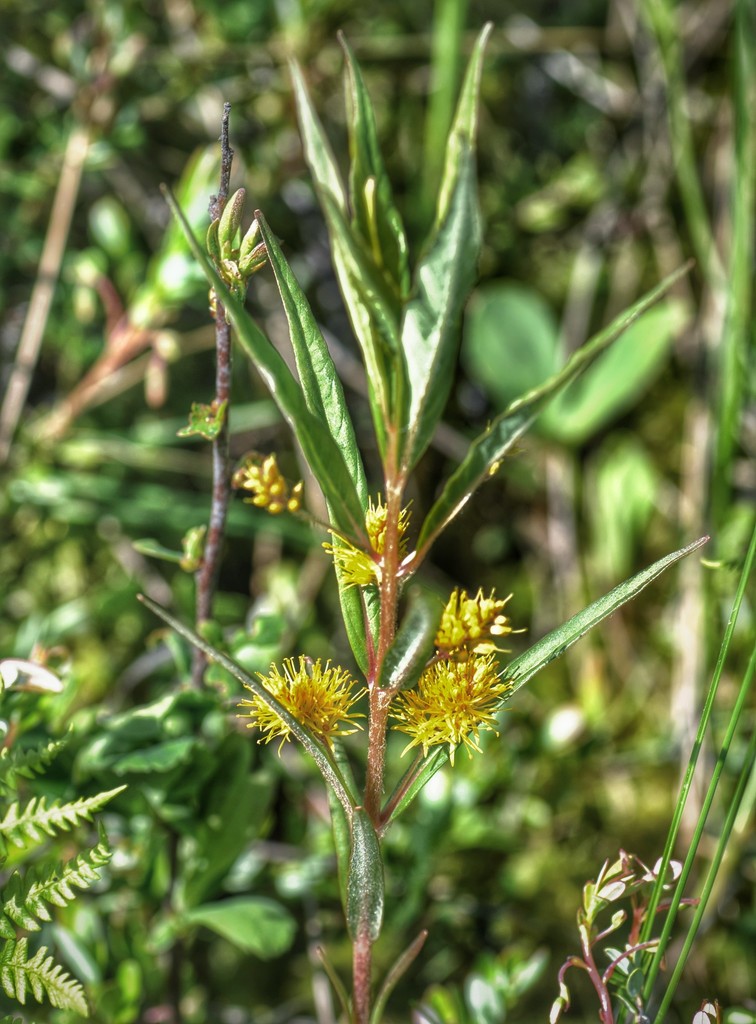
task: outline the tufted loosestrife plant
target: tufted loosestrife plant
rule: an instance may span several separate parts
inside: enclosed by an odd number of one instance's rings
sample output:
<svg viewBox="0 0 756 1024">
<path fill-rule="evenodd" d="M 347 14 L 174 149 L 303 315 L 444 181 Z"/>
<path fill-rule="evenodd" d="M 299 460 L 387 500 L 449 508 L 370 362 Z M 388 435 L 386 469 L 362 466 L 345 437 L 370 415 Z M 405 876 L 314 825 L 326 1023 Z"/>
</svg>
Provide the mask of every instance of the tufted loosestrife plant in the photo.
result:
<svg viewBox="0 0 756 1024">
<path fill-rule="evenodd" d="M 484 481 L 501 470 L 502 460 L 544 406 L 676 282 L 688 267 L 674 273 L 586 343 L 555 376 L 510 404 L 473 442 L 428 509 L 408 508 L 406 495 L 411 475 L 431 440 L 453 382 L 462 310 L 474 281 L 481 236 L 475 177 L 475 146 L 479 82 L 488 26 L 474 46 L 449 137 L 434 221 L 418 262 L 411 268 L 403 223 L 380 155 L 373 112 L 358 65 L 345 42 L 351 164 L 346 181 L 341 175 L 297 65 L 292 70 L 305 153 L 328 227 L 335 270 L 363 361 L 382 478 L 370 487 L 339 377 L 312 310 L 262 212 L 256 210 L 252 227 L 242 234 L 244 191 L 238 190 L 211 223 L 205 251 L 193 236 L 173 198 L 168 199 L 209 282 L 215 321 L 232 325 L 241 348 L 259 369 L 325 497 L 329 521 L 319 524 L 309 513 L 302 483 L 285 480 L 274 455 L 251 457 L 233 476 L 233 484 L 249 502 L 273 515 L 308 516 L 333 562 L 345 628 L 357 670 L 297 653 L 253 677 L 198 633 L 146 598 L 144 602 L 209 658 L 226 668 L 247 689 L 237 710 L 264 743 L 298 742 L 314 760 L 328 789 L 345 916 L 353 950 L 350 992 L 323 952 L 324 965 L 350 1024 L 379 1024 L 393 986 L 420 951 L 426 934 L 420 932 L 383 979 L 373 978 L 372 948 L 381 935 L 384 898 L 383 835 L 433 775 L 462 749 L 471 757 L 480 751 L 482 733 L 499 734 L 501 706 L 542 667 L 704 540 L 672 553 L 614 589 L 506 664 L 502 644 L 515 630 L 507 610 L 510 597 L 454 589 L 445 603 L 414 581 L 433 543 Z M 295 374 L 244 309 L 244 294 L 253 276 L 263 271 L 274 274 L 289 327 Z M 385 777 L 388 731 L 401 733 L 407 767 L 397 780 Z M 214 416 L 220 423 L 228 414 L 228 403 L 216 402 Z"/>
</svg>

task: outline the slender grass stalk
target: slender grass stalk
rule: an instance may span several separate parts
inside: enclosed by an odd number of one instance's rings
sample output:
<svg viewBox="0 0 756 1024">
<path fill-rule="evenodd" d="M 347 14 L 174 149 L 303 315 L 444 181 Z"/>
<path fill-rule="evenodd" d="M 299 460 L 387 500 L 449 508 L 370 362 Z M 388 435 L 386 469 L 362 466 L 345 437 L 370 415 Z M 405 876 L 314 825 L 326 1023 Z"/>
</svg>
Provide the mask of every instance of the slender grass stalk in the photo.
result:
<svg viewBox="0 0 756 1024">
<path fill-rule="evenodd" d="M 219 432 L 212 442 L 212 457 L 213 479 L 210 517 L 202 562 L 196 577 L 196 621 L 198 629 L 212 617 L 213 601 L 220 569 L 221 558 L 231 488 L 228 426 L 231 383 L 231 326 L 227 319 L 222 301 L 217 297 L 215 314 L 216 362 L 214 406 L 225 409 Z M 233 154 L 229 139 L 230 103 L 225 103 L 222 117 L 220 182 L 218 194 L 211 198 L 209 210 L 211 221 L 220 218 L 228 197 Z M 202 688 L 207 659 L 205 653 L 195 646 L 192 670 L 192 683 L 195 688 Z"/>
<path fill-rule="evenodd" d="M 687 933 L 682 949 L 654 1020 L 654 1024 L 662 1024 L 670 1005 L 686 963 L 687 958 L 697 934 L 719 871 L 739 809 L 756 761 L 756 731 L 752 733 L 735 790 L 731 799 L 715 852 L 702 888 L 700 899 Z M 728 727 L 727 731 L 701 814 L 702 824 L 715 790 L 733 737 L 756 671 L 756 645 L 752 653 Z M 688 857 L 691 861 L 695 854 L 695 849 L 691 848 Z M 681 896 L 682 877 L 678 889 Z M 670 914 L 675 907 L 675 898 Z"/>
<path fill-rule="evenodd" d="M 727 309 L 719 357 L 717 408 L 717 431 L 712 474 L 712 522 L 717 525 L 723 524 L 730 500 L 732 459 L 737 440 L 746 376 L 743 371 L 746 365 L 749 338 L 753 333 L 752 316 L 754 237 L 753 226 L 756 213 L 756 182 L 753 171 L 756 158 L 756 8 L 747 0 L 737 0 L 733 46 L 733 94 L 734 140 L 731 191 L 731 233 L 727 281 Z"/>
<path fill-rule="evenodd" d="M 662 887 L 672 855 L 698 758 L 709 723 L 716 695 L 747 585 L 756 559 L 756 526 L 752 536 L 702 714 L 695 740 L 673 815 L 658 874 L 657 883 L 652 893 L 641 935 L 642 941 L 649 940 L 654 924 L 654 916 L 661 897 Z M 699 843 L 724 764 L 725 758 L 741 712 L 744 696 L 742 692 L 734 709 L 692 840 L 659 940 L 659 944 L 646 976 L 643 992 L 644 1001 L 648 1000 L 660 968 Z M 745 676 L 750 685 L 750 675 Z"/>
<path fill-rule="evenodd" d="M 669 0 L 643 0 L 642 8 L 644 16 L 654 35 L 658 47 L 667 95 L 671 146 L 674 166 L 693 249 L 698 263 L 710 283 L 723 280 L 723 269 L 715 244 L 697 165 L 685 86 L 683 51 L 678 8 Z"/>
</svg>

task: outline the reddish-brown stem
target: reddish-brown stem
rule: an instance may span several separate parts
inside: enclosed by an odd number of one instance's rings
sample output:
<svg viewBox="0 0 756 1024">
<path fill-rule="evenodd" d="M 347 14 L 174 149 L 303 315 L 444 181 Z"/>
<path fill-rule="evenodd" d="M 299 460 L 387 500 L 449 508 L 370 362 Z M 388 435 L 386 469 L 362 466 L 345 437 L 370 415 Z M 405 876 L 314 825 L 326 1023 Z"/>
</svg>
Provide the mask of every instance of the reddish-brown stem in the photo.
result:
<svg viewBox="0 0 756 1024">
<path fill-rule="evenodd" d="M 366 931 L 357 935 L 354 941 L 353 952 L 353 991 L 352 1024 L 369 1024 L 370 1010 L 372 951 L 372 944 L 369 936 Z"/>
<path fill-rule="evenodd" d="M 389 448 L 386 459 L 385 476 L 386 524 L 382 557 L 380 589 L 380 621 L 378 643 L 375 661 L 368 682 L 370 697 L 368 747 L 365 794 L 365 808 L 377 829 L 380 823 L 380 811 L 383 792 L 386 737 L 388 714 L 392 695 L 381 689 L 379 683 L 382 664 L 395 636 L 398 600 L 400 591 L 398 573 L 401 558 L 400 527 L 404 482 L 396 468 L 397 436 L 395 430 L 389 434 Z"/>
<path fill-rule="evenodd" d="M 231 378 L 231 332 L 222 303 L 217 300 L 215 313 L 216 337 L 216 352 L 215 407 L 226 402 L 221 427 L 214 441 L 212 450 L 213 484 L 211 510 L 202 563 L 196 577 L 196 620 L 198 629 L 212 617 L 213 601 L 218 579 L 230 494 L 230 469 L 228 419 Z M 225 103 L 223 112 L 221 136 L 221 164 L 219 193 L 211 198 L 209 211 L 212 221 L 220 217 L 228 197 L 233 152 L 229 142 L 230 103 Z M 201 650 L 195 649 L 192 670 L 192 685 L 197 688 L 202 688 L 207 658 Z"/>
</svg>

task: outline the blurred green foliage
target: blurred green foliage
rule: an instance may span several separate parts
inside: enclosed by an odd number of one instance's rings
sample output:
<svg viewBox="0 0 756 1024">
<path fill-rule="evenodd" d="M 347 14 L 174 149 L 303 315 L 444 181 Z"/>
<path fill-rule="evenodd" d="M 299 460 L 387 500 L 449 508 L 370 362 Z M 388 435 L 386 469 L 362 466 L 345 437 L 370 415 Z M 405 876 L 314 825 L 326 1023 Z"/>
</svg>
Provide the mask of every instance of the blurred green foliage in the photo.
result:
<svg viewBox="0 0 756 1024">
<path fill-rule="evenodd" d="M 321 942 L 338 969 L 348 970 L 325 799 L 310 763 L 284 749 L 286 765 L 234 725 L 235 685 L 218 669 L 211 694 L 186 693 L 189 653 L 135 602 L 141 590 L 192 620 L 192 576 L 133 545 L 145 536 L 169 552 L 208 517 L 210 469 L 206 445 L 177 437 L 193 402 L 209 402 L 213 342 L 205 286 L 170 221 L 158 185 L 169 182 L 198 226 L 216 186 L 221 103 L 231 101 L 235 177 L 276 231 L 334 351 L 358 429 L 371 415 L 296 129 L 288 56 L 300 60 L 342 167 L 346 145 L 336 32 L 342 29 L 364 68 L 396 197 L 415 245 L 428 213 L 421 164 L 435 6 L 382 1 L 364 9 L 341 0 L 18 3 L 3 3 L 3 103 L 0 109 L 0 290 L 3 391 L 11 373 L 71 135 L 77 125 L 87 133 L 86 157 L 44 340 L 0 488 L 0 654 L 27 658 L 63 646 L 69 667 L 65 695 L 18 711 L 30 740 L 71 728 L 72 738 L 44 782 L 60 797 L 130 783 L 104 815 L 114 857 L 97 898 L 83 898 L 42 936 L 88 987 L 96 1021 L 169 1021 L 180 1003 L 185 1021 L 313 1021 L 309 962 Z M 556 970 L 573 945 L 581 887 L 621 845 L 652 863 L 661 849 L 705 667 L 711 663 L 753 513 L 753 435 L 745 414 L 723 470 L 726 494 L 713 511 L 705 461 L 717 399 L 718 293 L 700 267 L 667 305 L 648 314 L 615 350 L 616 365 L 598 364 L 548 414 L 435 549 L 431 581 L 513 591 L 512 619 L 535 639 L 618 580 L 708 529 L 723 567 L 705 576 L 698 565 L 662 581 L 519 695 L 483 757 L 441 774 L 387 837 L 389 923 L 380 956 L 385 970 L 421 926 L 430 931 L 425 950 L 389 1005 L 399 1022 L 423 993 L 442 1020 L 544 1020 L 556 992 Z M 509 397 L 540 381 L 567 352 L 691 253 L 691 229 L 675 180 L 655 42 L 636 5 L 595 0 L 522 5 L 469 0 L 463 44 L 488 17 L 496 26 L 483 78 L 480 171 L 484 229 L 483 281 L 469 304 L 461 364 L 444 427 L 419 466 L 414 503 L 427 510 L 441 474 Z M 297 523 L 267 516 L 236 499 L 216 607 L 220 641 L 252 671 L 297 648 L 348 663 L 347 642 L 336 627 L 337 597 L 318 538 Z M 731 9 L 725 2 L 706 21 L 685 20 L 693 144 L 715 236 L 731 230 L 714 167 L 733 188 L 752 165 L 733 159 L 728 114 L 733 89 Z M 708 929 L 694 953 L 679 1001 L 686 1022 L 705 995 L 728 1005 L 753 999 L 749 969 L 756 939 L 748 832 L 737 840 Z M 293 453 L 289 433 L 247 366 L 236 374 L 231 416 L 233 456 L 255 449 Z M 263 273 L 249 293 L 253 313 L 274 339 L 283 331 L 277 293 Z M 577 983 L 571 1020 L 595 1020 L 596 1009 Z M 743 408 L 754 410 L 754 368 L 742 362 Z M 497 353 L 504 333 L 522 354 L 510 369 Z M 621 418 L 605 416 L 603 400 L 622 394 Z M 735 667 L 722 688 L 726 703 L 738 681 Z M 741 655 L 750 644 L 746 627 L 736 640 Z"/>
</svg>

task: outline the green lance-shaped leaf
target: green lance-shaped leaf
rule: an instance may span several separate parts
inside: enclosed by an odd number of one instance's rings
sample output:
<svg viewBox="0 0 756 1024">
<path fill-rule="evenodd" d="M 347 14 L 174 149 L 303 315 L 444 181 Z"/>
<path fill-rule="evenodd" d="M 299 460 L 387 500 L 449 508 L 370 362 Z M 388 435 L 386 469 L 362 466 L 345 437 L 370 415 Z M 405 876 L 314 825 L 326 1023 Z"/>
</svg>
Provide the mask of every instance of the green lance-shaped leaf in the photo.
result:
<svg viewBox="0 0 756 1024">
<path fill-rule="evenodd" d="M 385 656 L 381 669 L 380 684 L 382 688 L 395 690 L 412 688 L 418 680 L 434 650 L 434 642 L 444 607 L 443 603 L 437 596 L 415 587 L 409 595 L 409 605 L 392 645 Z"/>
<path fill-rule="evenodd" d="M 347 895 L 349 871 L 349 864 L 351 856 L 351 833 L 350 824 L 341 805 L 336 798 L 333 792 L 329 787 L 328 792 L 329 806 L 331 817 L 331 826 L 337 858 L 338 879 L 341 899 L 345 914 L 347 910 Z M 337 739 L 334 744 L 334 759 L 345 778 L 352 780 L 351 766 L 343 747 Z"/>
<path fill-rule="evenodd" d="M 302 390 L 280 355 L 246 312 L 242 302 L 232 295 L 199 245 L 175 200 L 166 188 L 165 193 L 171 209 L 183 227 L 187 240 L 209 283 L 219 297 L 236 330 L 239 342 L 262 376 L 274 400 L 294 431 L 304 455 L 332 508 L 335 524 L 347 534 L 362 537 L 364 533 L 364 517 L 363 508 L 341 451 L 333 439 L 326 424 L 310 412 Z"/>
<path fill-rule="evenodd" d="M 291 340 L 303 393 L 310 412 L 326 423 L 334 440 L 343 454 L 345 462 L 363 507 L 367 508 L 367 482 L 352 423 L 345 401 L 343 389 L 330 353 L 307 300 L 267 223 L 261 213 L 256 212 L 257 221 L 277 283 L 289 325 Z M 365 639 L 365 617 L 357 588 L 344 586 L 339 578 L 339 590 L 345 626 L 352 650 L 361 669 L 366 670 L 368 662 Z M 372 606 L 367 617 L 374 639 L 377 635 L 379 610 Z"/>
<path fill-rule="evenodd" d="M 361 349 L 366 371 L 371 412 L 380 452 L 385 454 L 387 425 L 398 422 L 398 412 L 404 391 L 404 366 L 400 354 L 397 303 L 382 274 L 377 270 L 368 246 L 350 225 L 345 191 L 325 134 L 312 104 L 301 74 L 293 65 L 293 79 L 305 157 L 311 172 L 328 228 L 334 267 L 353 330 Z"/>
<path fill-rule="evenodd" d="M 371 941 L 377 940 L 381 930 L 384 900 L 384 878 L 382 858 L 377 834 L 366 811 L 360 808 L 355 810 L 352 819 L 352 847 L 347 888 L 347 922 L 350 935 L 353 940 L 366 935 Z"/>
<path fill-rule="evenodd" d="M 597 624 L 635 596 L 669 567 L 707 542 L 709 536 L 705 536 L 666 556 L 616 587 L 603 597 L 569 619 L 566 623 L 552 631 L 512 662 L 506 669 L 505 677 L 513 682 L 513 693 L 550 662 L 561 656 L 567 649 Z"/>
<path fill-rule="evenodd" d="M 346 89 L 350 107 L 348 120 L 351 159 L 350 176 L 350 196 L 353 226 L 365 243 L 377 267 L 387 278 L 396 296 L 397 306 L 409 287 L 408 252 L 404 226 L 394 203 L 391 186 L 379 148 L 373 108 L 363 80 L 360 68 L 344 36 L 340 33 L 339 38 L 346 57 Z"/>
<path fill-rule="evenodd" d="M 332 437 L 342 453 L 360 501 L 367 507 L 367 486 L 365 474 L 352 423 L 345 401 L 343 388 L 328 348 L 307 299 L 283 254 L 262 213 L 257 210 L 255 214 L 275 277 L 289 326 L 289 332 L 303 394 L 309 411 L 327 424 Z"/>
<path fill-rule="evenodd" d="M 453 378 L 463 308 L 476 277 L 481 238 L 475 166 L 475 140 L 478 94 L 484 46 L 490 30 L 488 25 L 479 36 L 469 64 L 457 112 L 447 146 L 447 157 L 432 237 L 416 270 L 413 296 L 406 308 L 402 325 L 401 340 L 410 392 L 403 463 L 409 468 L 415 465 L 425 449 L 442 414 Z"/>
<path fill-rule="evenodd" d="M 465 458 L 446 483 L 441 494 L 430 510 L 421 528 L 418 540 L 418 550 L 424 552 L 436 537 L 461 509 L 484 479 L 495 471 L 498 462 L 533 422 L 547 401 L 570 382 L 647 309 L 669 290 L 676 281 L 689 271 L 692 264 L 688 263 L 670 275 L 599 332 L 574 354 L 560 372 L 541 385 L 512 402 L 472 444 Z"/>
<path fill-rule="evenodd" d="M 535 675 L 543 667 L 559 657 L 572 645 L 591 629 L 633 598 L 668 568 L 706 543 L 709 537 L 704 537 L 664 557 L 622 583 L 548 634 L 510 664 L 503 673 L 503 677 L 512 681 L 512 689 L 506 699 Z M 388 803 L 392 810 L 389 821 L 393 820 L 404 810 L 430 779 L 449 760 L 447 747 L 438 747 L 429 753 L 417 767 L 413 766 L 400 782 Z"/>
<path fill-rule="evenodd" d="M 292 59 L 290 66 L 306 160 L 313 176 L 319 194 L 328 193 L 336 204 L 343 215 L 347 214 L 347 200 L 345 187 L 329 142 L 311 100 L 300 68 L 296 61 Z"/>
<path fill-rule="evenodd" d="M 331 787 L 343 807 L 348 819 L 350 820 L 357 800 L 329 753 L 311 731 L 294 717 L 266 688 L 259 679 L 252 677 L 236 662 L 215 648 L 169 612 L 144 595 L 138 595 L 139 600 L 189 642 L 227 671 L 268 705 L 285 724 L 314 760 L 327 784 Z"/>
</svg>

